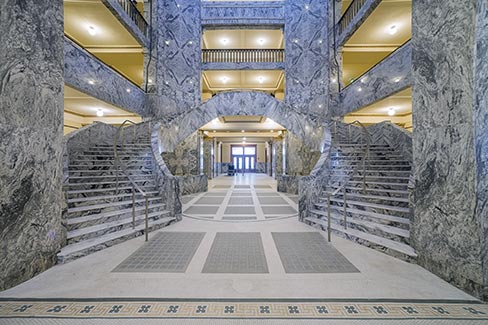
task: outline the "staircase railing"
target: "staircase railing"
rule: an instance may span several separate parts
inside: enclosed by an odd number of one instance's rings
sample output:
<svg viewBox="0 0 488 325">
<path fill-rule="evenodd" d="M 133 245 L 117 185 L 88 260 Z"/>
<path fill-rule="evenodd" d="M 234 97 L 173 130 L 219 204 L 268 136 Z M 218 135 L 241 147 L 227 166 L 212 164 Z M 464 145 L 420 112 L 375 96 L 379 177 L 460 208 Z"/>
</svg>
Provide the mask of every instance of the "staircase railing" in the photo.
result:
<svg viewBox="0 0 488 325">
<path fill-rule="evenodd" d="M 148 30 L 149 32 L 148 24 L 144 17 L 131 0 L 118 0 L 119 5 L 120 5 L 133 21 L 138 27 L 145 36 L 148 37 Z"/>
<path fill-rule="evenodd" d="M 285 58 L 285 53 L 284 49 L 202 49 L 202 63 L 241 63 L 260 62 L 264 63 L 269 62 L 273 63 L 284 62 Z"/>
<path fill-rule="evenodd" d="M 119 141 L 119 136 L 121 139 L 121 148 L 124 149 L 124 127 L 130 124 L 133 126 L 133 140 L 137 139 L 136 138 L 136 126 L 140 125 L 147 122 L 136 123 L 130 120 L 125 120 L 118 128 L 115 134 L 113 144 L 114 158 L 114 162 L 116 174 L 116 187 L 115 196 L 117 197 L 119 190 L 119 171 L 123 173 L 124 175 L 129 181 L 131 185 L 132 197 L 132 228 L 135 229 L 135 199 L 136 191 L 144 198 L 145 202 L 145 241 L 148 241 L 149 225 L 149 209 L 148 194 L 144 191 L 136 183 L 129 174 L 125 166 L 121 163 L 118 151 Z"/>
<path fill-rule="evenodd" d="M 366 1 L 367 0 L 353 0 L 340 19 L 338 23 L 339 29 L 339 35 L 343 33 L 345 29 L 346 29 L 357 14 L 362 8 Z"/>
<path fill-rule="evenodd" d="M 343 202 L 343 214 L 344 228 L 347 229 L 347 200 L 346 187 L 351 179 L 358 173 L 360 164 L 356 164 L 352 172 L 334 192 L 326 192 L 327 198 L 327 231 L 328 241 L 331 242 L 331 198 L 337 196 L 342 190 Z M 366 163 L 369 159 L 370 153 L 371 137 L 366 127 L 360 122 L 356 120 L 350 123 L 345 124 L 348 128 L 348 141 L 352 142 L 353 140 L 351 131 L 351 127 L 356 124 L 361 127 L 360 139 L 359 143 L 362 144 L 364 139 L 366 146 L 362 157 L 363 177 L 363 189 L 366 189 Z M 329 154 L 330 169 L 332 173 L 332 149 L 337 142 L 337 121 L 334 121 L 334 136 L 332 139 Z M 364 137 L 362 136 L 364 131 Z"/>
</svg>

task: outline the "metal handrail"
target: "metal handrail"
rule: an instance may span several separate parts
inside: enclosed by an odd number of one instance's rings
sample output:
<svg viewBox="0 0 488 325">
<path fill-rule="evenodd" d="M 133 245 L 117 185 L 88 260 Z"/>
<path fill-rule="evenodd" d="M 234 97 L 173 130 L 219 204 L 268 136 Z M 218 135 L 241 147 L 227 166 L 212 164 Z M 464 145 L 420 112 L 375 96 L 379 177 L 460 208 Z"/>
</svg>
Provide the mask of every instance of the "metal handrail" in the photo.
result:
<svg viewBox="0 0 488 325">
<path fill-rule="evenodd" d="M 145 36 L 147 37 L 149 28 L 148 29 L 149 24 L 148 23 L 132 1 L 128 0 L 118 0 L 119 5 L 120 5 L 138 27 Z"/>
<path fill-rule="evenodd" d="M 340 19 L 338 23 L 339 29 L 339 35 L 343 33 L 345 29 L 346 29 L 357 14 L 363 6 L 365 4 L 366 0 L 353 0 Z"/>
<path fill-rule="evenodd" d="M 346 186 L 349 182 L 351 178 L 355 176 L 358 172 L 359 168 L 359 164 L 355 166 L 352 172 L 346 180 L 332 193 L 326 191 L 327 197 L 327 229 L 328 241 L 331 242 L 331 219 L 330 215 L 331 197 L 336 196 L 342 189 L 343 195 L 343 206 L 344 228 L 347 229 L 347 205 Z M 345 126 L 348 126 L 348 138 L 351 142 L 351 126 L 357 124 L 361 127 L 365 134 L 366 142 L 366 150 L 365 150 L 362 162 L 363 162 L 363 189 L 367 188 L 366 187 L 366 160 L 369 160 L 370 152 L 371 138 L 369 133 L 366 127 L 359 121 L 357 120 L 350 123 L 346 123 Z M 334 142 L 337 142 L 336 138 L 337 136 L 337 121 L 334 121 L 334 137 L 331 142 L 331 145 L 329 151 L 329 163 L 332 164 L 331 154 Z M 363 139 L 362 134 L 361 132 L 360 142 L 362 145 Z"/>
<path fill-rule="evenodd" d="M 136 184 L 131 177 L 123 164 L 121 164 L 118 152 L 118 143 L 120 134 L 122 139 L 121 144 L 122 150 L 124 147 L 124 134 L 123 130 L 124 126 L 130 124 L 134 127 L 133 134 L 133 140 L 135 140 L 136 134 L 136 126 L 147 122 L 136 123 L 130 120 L 125 120 L 118 128 L 115 134 L 113 144 L 114 157 L 114 161 L 116 173 L 116 186 L 115 197 L 117 197 L 119 190 L 119 169 L 125 175 L 131 184 L 132 192 L 132 228 L 135 229 L 135 197 L 136 189 L 145 200 L 145 241 L 148 241 L 149 224 L 148 217 L 149 212 L 148 201 L 148 197 L 147 193 L 142 190 L 141 187 Z"/>
</svg>

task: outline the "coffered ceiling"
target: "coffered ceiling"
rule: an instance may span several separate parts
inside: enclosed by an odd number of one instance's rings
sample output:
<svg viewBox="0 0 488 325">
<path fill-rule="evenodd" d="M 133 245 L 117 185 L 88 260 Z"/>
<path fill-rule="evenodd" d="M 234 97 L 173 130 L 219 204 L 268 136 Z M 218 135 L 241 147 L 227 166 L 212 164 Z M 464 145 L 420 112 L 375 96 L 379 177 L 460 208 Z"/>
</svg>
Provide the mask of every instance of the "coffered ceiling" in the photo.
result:
<svg viewBox="0 0 488 325">
<path fill-rule="evenodd" d="M 208 70 L 203 72 L 202 76 L 203 82 L 203 91 L 215 92 L 227 90 L 240 89 L 252 89 L 264 91 L 272 93 L 284 89 L 284 71 L 280 70 Z"/>
<path fill-rule="evenodd" d="M 207 29 L 203 31 L 202 46 L 205 49 L 257 49 L 261 48 L 272 49 L 279 49 L 284 48 L 284 39 L 282 30 L 276 29 L 266 29 L 268 30 L 256 29 Z"/>
</svg>

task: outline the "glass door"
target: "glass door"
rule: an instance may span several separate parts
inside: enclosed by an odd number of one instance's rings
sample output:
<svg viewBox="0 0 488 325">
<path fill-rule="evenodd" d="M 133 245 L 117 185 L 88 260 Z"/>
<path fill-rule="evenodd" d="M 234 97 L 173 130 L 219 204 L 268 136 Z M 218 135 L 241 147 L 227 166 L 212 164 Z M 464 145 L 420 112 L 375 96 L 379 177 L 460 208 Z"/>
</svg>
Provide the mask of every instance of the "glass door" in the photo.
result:
<svg viewBox="0 0 488 325">
<path fill-rule="evenodd" d="M 237 172 L 242 172 L 240 173 L 249 172 L 256 172 L 256 153 L 257 155 L 256 145 L 232 145 L 231 148 L 232 161 Z"/>
</svg>

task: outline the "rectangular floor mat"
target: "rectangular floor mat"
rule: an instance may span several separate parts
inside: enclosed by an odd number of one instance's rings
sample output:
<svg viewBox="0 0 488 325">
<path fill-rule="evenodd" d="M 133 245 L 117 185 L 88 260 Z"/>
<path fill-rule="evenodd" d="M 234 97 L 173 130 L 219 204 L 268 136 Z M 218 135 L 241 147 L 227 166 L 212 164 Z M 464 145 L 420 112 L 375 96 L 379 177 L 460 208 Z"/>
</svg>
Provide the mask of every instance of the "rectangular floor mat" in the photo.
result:
<svg viewBox="0 0 488 325">
<path fill-rule="evenodd" d="M 234 188 L 237 189 L 250 189 L 250 185 L 235 185 Z"/>
<path fill-rule="evenodd" d="M 228 204 L 231 205 L 254 205 L 252 197 L 231 197 Z"/>
<path fill-rule="evenodd" d="M 273 188 L 269 185 L 254 185 L 254 188 L 257 189 L 270 189 Z"/>
<path fill-rule="evenodd" d="M 224 214 L 227 215 L 253 215 L 256 213 L 255 210 L 254 206 L 230 206 L 226 207 Z"/>
<path fill-rule="evenodd" d="M 215 215 L 219 208 L 219 206 L 197 206 L 193 205 L 184 211 L 185 214 L 192 214 L 201 215 L 199 214 L 208 215 Z"/>
<path fill-rule="evenodd" d="M 296 214 L 297 210 L 290 206 L 261 206 L 262 210 L 265 215 L 289 215 Z"/>
<path fill-rule="evenodd" d="M 184 273 L 198 248 L 205 234 L 204 232 L 164 232 L 156 234 L 146 243 L 115 268 L 112 272 L 149 272 L 172 273 Z"/>
<path fill-rule="evenodd" d="M 288 202 L 284 199 L 281 197 L 259 197 L 260 204 L 265 205 L 288 205 Z"/>
<path fill-rule="evenodd" d="M 203 197 L 199 199 L 193 204 L 197 205 L 201 204 L 218 205 L 222 204 L 224 197 Z"/>
<path fill-rule="evenodd" d="M 231 196 L 234 197 L 251 196 L 252 196 L 251 192 L 246 191 L 240 192 L 234 192 L 236 191 L 232 192 Z"/>
<path fill-rule="evenodd" d="M 202 273 L 268 273 L 268 268 L 263 245 L 260 233 L 228 232 L 218 232 L 215 238 L 204 266 Z"/>
<path fill-rule="evenodd" d="M 274 241 L 286 273 L 353 273 L 360 271 L 352 264 L 334 247 L 329 243 L 317 232 L 274 232 L 272 235 Z"/>
<path fill-rule="evenodd" d="M 228 189 L 232 186 L 230 185 L 215 185 L 211 188 L 218 189 Z"/>
</svg>

